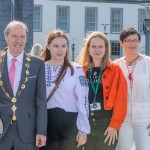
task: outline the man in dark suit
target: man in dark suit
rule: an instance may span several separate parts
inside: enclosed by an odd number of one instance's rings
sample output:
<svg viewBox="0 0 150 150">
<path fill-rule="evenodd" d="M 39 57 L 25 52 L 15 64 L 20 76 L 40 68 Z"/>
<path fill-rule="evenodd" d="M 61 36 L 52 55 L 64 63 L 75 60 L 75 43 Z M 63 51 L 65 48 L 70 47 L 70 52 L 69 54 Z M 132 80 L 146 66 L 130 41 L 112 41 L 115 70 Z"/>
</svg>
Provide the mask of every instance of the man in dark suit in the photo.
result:
<svg viewBox="0 0 150 150">
<path fill-rule="evenodd" d="M 0 150 L 35 150 L 45 145 L 46 143 L 46 138 L 47 116 L 46 100 L 45 71 L 44 62 L 40 59 L 25 53 L 24 50 L 26 43 L 28 30 L 26 26 L 23 22 L 17 21 L 11 21 L 6 27 L 4 31 L 5 39 L 9 48 L 5 54 L 0 56 L 0 118 L 2 119 L 4 128 L 3 134 L 0 140 Z"/>
</svg>

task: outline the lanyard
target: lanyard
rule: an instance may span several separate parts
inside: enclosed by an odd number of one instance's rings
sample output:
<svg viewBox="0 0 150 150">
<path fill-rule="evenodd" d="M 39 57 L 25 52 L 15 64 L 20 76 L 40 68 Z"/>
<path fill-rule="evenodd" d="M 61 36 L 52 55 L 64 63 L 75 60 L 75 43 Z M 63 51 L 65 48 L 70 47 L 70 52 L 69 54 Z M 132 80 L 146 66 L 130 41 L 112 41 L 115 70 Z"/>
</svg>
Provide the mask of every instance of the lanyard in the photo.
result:
<svg viewBox="0 0 150 150">
<path fill-rule="evenodd" d="M 92 74 L 92 69 L 91 67 L 89 71 L 90 75 L 90 81 L 92 89 L 94 93 L 94 96 L 93 103 L 97 102 L 96 101 L 96 96 L 98 92 L 98 88 L 101 82 L 102 72 L 104 71 L 100 70 L 96 84 L 96 86 L 94 86 L 94 84 L 92 80 L 92 76 L 91 78 Z"/>
</svg>

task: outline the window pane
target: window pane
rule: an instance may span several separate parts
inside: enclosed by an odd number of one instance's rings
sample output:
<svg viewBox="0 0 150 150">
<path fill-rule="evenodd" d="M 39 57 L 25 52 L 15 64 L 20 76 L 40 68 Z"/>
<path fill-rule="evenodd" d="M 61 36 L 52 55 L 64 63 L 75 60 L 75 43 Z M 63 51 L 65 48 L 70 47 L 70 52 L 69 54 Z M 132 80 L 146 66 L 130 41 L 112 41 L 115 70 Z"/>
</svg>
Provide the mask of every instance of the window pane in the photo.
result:
<svg viewBox="0 0 150 150">
<path fill-rule="evenodd" d="M 122 31 L 123 23 L 123 9 L 117 8 L 112 8 L 111 11 L 111 32 L 114 33 L 120 33 L 121 29 Z"/>
<path fill-rule="evenodd" d="M 138 31 L 141 33 L 143 33 L 143 21 L 146 17 L 146 9 L 139 9 L 138 12 Z"/>
<path fill-rule="evenodd" d="M 34 6 L 33 17 L 33 30 L 36 31 L 41 31 L 42 29 L 42 6 Z"/>
<path fill-rule="evenodd" d="M 57 23 L 57 28 L 58 28 L 64 31 L 65 32 L 69 32 L 69 7 L 67 6 L 57 6 L 57 21 L 56 25 Z"/>
<path fill-rule="evenodd" d="M 111 55 L 116 55 L 120 56 L 120 43 L 118 41 L 114 41 L 112 42 L 111 43 Z"/>
<path fill-rule="evenodd" d="M 85 7 L 85 32 L 97 30 L 97 17 L 98 9 L 96 8 L 91 7 L 87 7 L 86 9 Z"/>
</svg>

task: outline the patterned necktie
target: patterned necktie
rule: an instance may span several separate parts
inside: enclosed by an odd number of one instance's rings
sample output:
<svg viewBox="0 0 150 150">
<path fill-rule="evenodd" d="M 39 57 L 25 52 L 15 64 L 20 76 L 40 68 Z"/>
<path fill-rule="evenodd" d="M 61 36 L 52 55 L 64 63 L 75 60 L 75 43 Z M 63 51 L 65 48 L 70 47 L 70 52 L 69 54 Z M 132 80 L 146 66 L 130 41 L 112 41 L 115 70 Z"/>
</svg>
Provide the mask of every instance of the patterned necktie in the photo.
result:
<svg viewBox="0 0 150 150">
<path fill-rule="evenodd" d="M 9 74 L 9 78 L 12 89 L 14 92 L 14 80 L 16 68 L 15 63 L 17 60 L 18 59 L 14 58 L 12 59 L 12 63 L 10 67 Z"/>
</svg>

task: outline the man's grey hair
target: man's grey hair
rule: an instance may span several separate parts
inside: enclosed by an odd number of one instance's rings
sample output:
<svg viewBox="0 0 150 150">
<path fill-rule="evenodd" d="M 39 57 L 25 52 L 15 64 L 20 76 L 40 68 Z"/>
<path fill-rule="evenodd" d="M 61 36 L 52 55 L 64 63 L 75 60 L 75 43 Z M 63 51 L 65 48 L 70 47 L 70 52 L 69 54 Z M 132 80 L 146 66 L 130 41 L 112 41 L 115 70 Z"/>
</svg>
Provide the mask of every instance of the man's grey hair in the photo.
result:
<svg viewBox="0 0 150 150">
<path fill-rule="evenodd" d="M 23 28 L 26 32 L 26 35 L 28 33 L 28 29 L 26 24 L 20 21 L 19 21 L 14 20 L 10 22 L 6 27 L 4 31 L 4 35 L 7 36 L 9 35 L 10 29 L 12 26 L 19 26 Z"/>
</svg>

